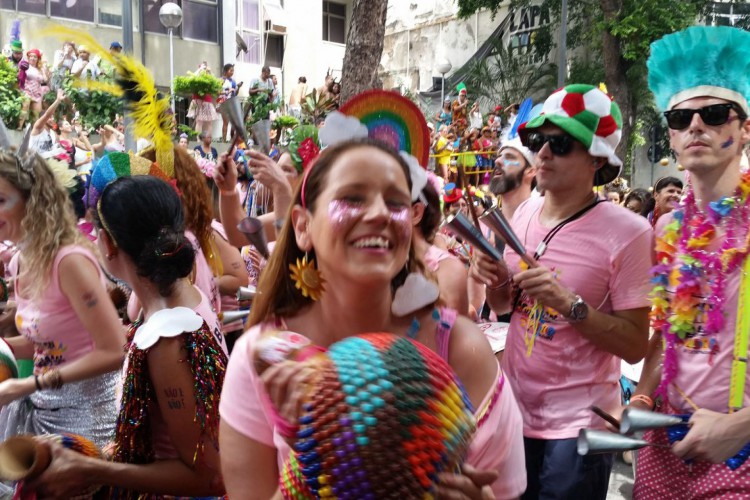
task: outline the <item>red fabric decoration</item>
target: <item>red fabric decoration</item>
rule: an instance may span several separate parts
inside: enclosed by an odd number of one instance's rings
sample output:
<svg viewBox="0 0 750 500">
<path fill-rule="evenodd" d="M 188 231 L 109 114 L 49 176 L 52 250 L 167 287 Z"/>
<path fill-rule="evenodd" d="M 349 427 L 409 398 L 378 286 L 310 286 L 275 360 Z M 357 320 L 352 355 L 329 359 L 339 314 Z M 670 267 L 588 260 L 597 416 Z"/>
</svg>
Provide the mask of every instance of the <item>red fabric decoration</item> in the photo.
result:
<svg viewBox="0 0 750 500">
<path fill-rule="evenodd" d="M 299 144 L 298 151 L 299 156 L 302 160 L 302 165 L 304 171 L 311 162 L 314 159 L 319 155 L 320 149 L 315 143 L 311 137 L 308 137 Z"/>
<path fill-rule="evenodd" d="M 601 118 L 597 127 L 596 135 L 602 137 L 606 137 L 614 133 L 617 129 L 617 124 L 612 114 Z"/>
<path fill-rule="evenodd" d="M 575 116 L 575 115 L 586 110 L 585 101 L 584 103 L 583 95 L 579 93 L 573 93 L 571 92 L 566 94 L 561 104 L 562 109 L 566 112 L 569 117 Z"/>
</svg>

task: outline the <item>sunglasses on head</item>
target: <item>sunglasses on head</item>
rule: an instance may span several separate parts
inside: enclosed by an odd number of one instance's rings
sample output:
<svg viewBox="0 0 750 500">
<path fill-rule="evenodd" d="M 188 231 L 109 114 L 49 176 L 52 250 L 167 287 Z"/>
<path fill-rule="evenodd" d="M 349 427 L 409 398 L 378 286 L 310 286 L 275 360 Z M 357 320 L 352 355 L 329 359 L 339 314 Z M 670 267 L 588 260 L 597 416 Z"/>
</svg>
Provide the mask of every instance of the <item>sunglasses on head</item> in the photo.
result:
<svg viewBox="0 0 750 500">
<path fill-rule="evenodd" d="M 542 149 L 545 144 L 549 143 L 550 150 L 554 155 L 561 156 L 567 155 L 572 151 L 575 140 L 572 136 L 566 134 L 552 135 L 546 135 L 539 132 L 532 132 L 527 135 L 526 145 L 532 152 L 537 153 Z"/>
<path fill-rule="evenodd" d="M 730 112 L 733 108 L 741 118 L 745 114 L 735 103 L 722 103 L 707 106 L 697 109 L 675 109 L 664 112 L 668 127 L 674 130 L 683 130 L 689 127 L 695 113 L 699 114 L 704 124 L 710 126 L 718 126 L 726 124 L 730 117 Z"/>
</svg>

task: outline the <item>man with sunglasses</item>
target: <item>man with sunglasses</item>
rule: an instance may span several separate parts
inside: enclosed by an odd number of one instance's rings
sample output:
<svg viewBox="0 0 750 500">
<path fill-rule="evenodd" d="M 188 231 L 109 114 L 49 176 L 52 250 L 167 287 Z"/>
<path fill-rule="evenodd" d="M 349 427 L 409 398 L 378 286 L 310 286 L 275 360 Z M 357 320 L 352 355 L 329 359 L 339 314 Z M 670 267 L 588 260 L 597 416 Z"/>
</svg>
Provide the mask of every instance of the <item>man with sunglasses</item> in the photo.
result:
<svg viewBox="0 0 750 500">
<path fill-rule="evenodd" d="M 654 269 L 652 325 L 655 330 L 641 379 L 630 404 L 643 409 L 654 409 L 658 412 L 685 415 L 688 425 L 666 430 L 648 431 L 643 438 L 658 446 L 640 449 L 633 498 L 681 499 L 686 498 L 748 498 L 750 494 L 750 446 L 750 388 L 746 382 L 748 335 L 750 323 L 750 260 L 747 256 L 750 237 L 750 175 L 741 165 L 743 147 L 750 141 L 750 121 L 748 115 L 750 96 L 750 33 L 735 28 L 699 26 L 666 36 L 652 45 L 648 63 L 649 86 L 665 116 L 669 130 L 671 148 L 690 176 L 683 198 L 672 212 L 660 218 L 657 224 L 657 265 Z"/>
<path fill-rule="evenodd" d="M 646 220 L 613 203 L 601 203 L 592 188 L 609 183 L 619 175 L 622 162 L 614 153 L 621 136 L 621 115 L 618 107 L 606 93 L 591 85 L 570 85 L 552 94 L 544 103 L 542 114 L 521 126 L 518 132 L 524 145 L 536 154 L 536 181 L 546 196 L 527 200 L 517 208 L 510 225 L 535 263 L 531 269 L 509 248 L 504 249 L 504 263 L 495 263 L 480 257 L 473 273 L 487 285 L 488 300 L 495 313 L 513 312 L 502 364 L 523 415 L 528 489 L 522 498 L 606 499 L 613 455 L 578 456 L 576 442 L 581 428 L 605 429 L 605 423 L 589 409 L 594 405 L 609 412 L 620 408 L 619 379 L 621 358 L 633 363 L 643 358 L 647 350 L 649 271 L 651 265 L 652 231 Z"/>
</svg>

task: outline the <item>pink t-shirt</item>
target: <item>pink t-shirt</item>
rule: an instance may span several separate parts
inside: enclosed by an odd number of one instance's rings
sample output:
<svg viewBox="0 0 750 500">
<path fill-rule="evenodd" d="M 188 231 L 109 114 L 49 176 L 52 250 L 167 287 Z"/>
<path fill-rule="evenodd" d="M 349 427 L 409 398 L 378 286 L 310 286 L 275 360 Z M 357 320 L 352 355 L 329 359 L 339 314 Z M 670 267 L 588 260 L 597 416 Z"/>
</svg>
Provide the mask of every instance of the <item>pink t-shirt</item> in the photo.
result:
<svg viewBox="0 0 750 500">
<path fill-rule="evenodd" d="M 456 257 L 449 252 L 433 245 L 431 245 L 428 249 L 424 257 L 424 262 L 427 269 L 433 273 L 437 272 L 441 261 L 451 259 L 459 261 Z"/>
<path fill-rule="evenodd" d="M 16 253 L 12 258 L 9 267 L 12 276 L 15 282 L 15 289 L 21 291 L 15 294 L 17 308 L 15 320 L 18 331 L 35 345 L 34 360 L 34 373 L 41 373 L 54 368 L 58 368 L 78 359 L 93 350 L 95 346 L 90 332 L 86 329 L 61 289 L 59 279 L 59 266 L 62 259 L 71 254 L 82 255 L 96 266 L 101 284 L 106 287 L 105 278 L 93 253 L 83 246 L 71 245 L 60 249 L 53 262 L 51 277 L 48 285 L 39 299 L 33 301 L 23 297 L 23 283 L 19 284 L 17 279 L 20 253 Z"/>
<path fill-rule="evenodd" d="M 524 436 L 541 439 L 564 439 L 577 437 L 580 428 L 604 428 L 604 421 L 588 409 L 592 404 L 610 412 L 620 404 L 619 381 L 621 359 L 596 347 L 555 311 L 548 308 L 543 313 L 531 355 L 527 356 L 525 334 L 532 302 L 523 294 L 512 315 L 502 365 L 514 389 L 524 418 Z M 582 297 L 590 308 L 608 314 L 614 311 L 649 307 L 651 252 L 653 245 L 653 233 L 647 221 L 623 208 L 603 201 L 578 219 L 566 225 L 553 237 L 539 263 L 557 272 L 561 285 Z M 551 229 L 540 225 L 539 217 L 545 198 L 532 198 L 519 205 L 510 225 L 531 254 Z M 520 271 L 518 255 L 507 246 L 504 256 L 513 275 Z"/>
<path fill-rule="evenodd" d="M 679 393 L 675 384 L 699 407 L 718 412 L 727 413 L 729 409 L 729 393 L 735 334 L 740 282 L 741 284 L 742 265 L 724 279 L 724 328 L 715 334 L 707 335 L 703 330 L 704 318 L 702 314 L 696 318 L 697 333 L 685 340 L 677 339 L 676 354 L 678 372 L 668 390 L 669 403 L 676 410 L 687 413 L 695 410 Z M 657 232 L 661 234 L 661 229 L 672 220 L 671 214 L 658 219 Z M 724 241 L 723 237 L 713 242 L 706 250 L 710 252 L 718 252 Z M 750 384 L 745 383 L 743 407 L 750 407 Z M 742 233 L 734 235 L 734 246 L 741 246 L 747 235 Z M 667 288 L 671 297 L 675 289 L 671 283 Z M 705 285 L 702 294 L 704 299 L 709 290 Z M 709 307 L 703 302 L 704 307 Z"/>
<path fill-rule="evenodd" d="M 493 388 L 478 407 L 484 416 L 470 447 L 466 463 L 480 469 L 499 470 L 500 477 L 492 486 L 496 499 L 518 498 L 526 487 L 526 477 L 523 442 L 521 431 L 522 421 L 512 390 L 506 379 L 502 382 L 502 372 L 498 365 L 498 380 L 503 384 L 498 397 L 494 397 L 497 386 Z M 236 343 L 229 361 L 220 404 L 220 413 L 222 420 L 238 432 L 253 440 L 277 450 L 277 466 L 281 471 L 291 449 L 275 427 L 270 401 L 253 364 L 253 344 L 263 329 L 274 326 L 270 324 L 253 326 Z"/>
</svg>

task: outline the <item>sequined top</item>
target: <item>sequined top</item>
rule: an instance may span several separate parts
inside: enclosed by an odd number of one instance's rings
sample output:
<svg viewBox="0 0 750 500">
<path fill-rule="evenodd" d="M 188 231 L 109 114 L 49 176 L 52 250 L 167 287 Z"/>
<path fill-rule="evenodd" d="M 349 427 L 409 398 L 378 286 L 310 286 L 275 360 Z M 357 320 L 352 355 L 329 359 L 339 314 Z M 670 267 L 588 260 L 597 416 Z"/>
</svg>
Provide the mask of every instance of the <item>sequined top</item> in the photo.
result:
<svg viewBox="0 0 750 500">
<path fill-rule="evenodd" d="M 186 357 L 194 378 L 193 391 L 196 407 L 196 423 L 200 426 L 201 434 L 207 438 L 205 442 L 218 448 L 218 426 L 219 422 L 218 401 L 222 389 L 227 361 L 227 357 L 218 340 L 212 333 L 203 318 L 194 311 L 184 306 L 157 311 L 144 323 L 137 322 L 132 325 L 128 333 L 127 369 L 124 382 L 122 401 L 116 427 L 115 447 L 113 460 L 117 462 L 140 464 L 149 463 L 160 458 L 157 454 L 154 431 L 159 427 L 154 425 L 158 418 L 158 408 L 147 361 L 148 352 L 161 338 L 180 337 L 184 342 Z M 140 498 L 136 492 L 116 490 L 109 496 L 113 498 Z M 200 460 L 202 453 L 202 441 L 198 442 L 194 460 Z"/>
<path fill-rule="evenodd" d="M 76 245 L 70 245 L 60 249 L 53 263 L 50 281 L 40 299 L 30 300 L 22 296 L 23 286 L 18 281 L 20 253 L 15 254 L 8 266 L 15 284 L 17 309 L 16 316 L 16 327 L 21 334 L 35 345 L 34 361 L 34 373 L 39 374 L 73 361 L 92 351 L 95 347 L 92 335 L 85 327 L 61 289 L 59 279 L 59 265 L 63 258 L 72 254 L 82 255 L 96 267 L 102 285 L 106 286 L 105 278 L 95 257 L 91 251 L 84 247 Z"/>
</svg>

